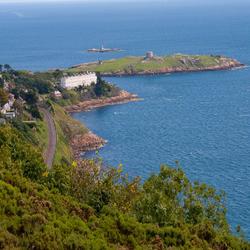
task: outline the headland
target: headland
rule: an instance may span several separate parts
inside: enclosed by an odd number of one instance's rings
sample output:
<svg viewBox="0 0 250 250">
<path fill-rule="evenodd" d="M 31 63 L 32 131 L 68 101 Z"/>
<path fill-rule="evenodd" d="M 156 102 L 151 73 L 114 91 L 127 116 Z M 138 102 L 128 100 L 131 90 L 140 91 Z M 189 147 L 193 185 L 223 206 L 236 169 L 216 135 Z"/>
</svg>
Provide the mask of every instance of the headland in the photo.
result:
<svg viewBox="0 0 250 250">
<path fill-rule="evenodd" d="M 236 60 L 231 58 L 219 55 L 188 55 L 178 54 L 166 56 L 154 56 L 153 52 L 149 52 L 144 56 L 132 56 L 116 59 L 94 62 L 85 63 L 78 65 L 72 67 L 66 70 L 66 72 L 77 73 L 89 71 L 95 72 L 99 72 L 103 76 L 124 76 L 147 75 L 152 75 L 172 73 L 189 72 L 210 71 L 227 70 L 244 66 L 245 65 Z"/>
</svg>

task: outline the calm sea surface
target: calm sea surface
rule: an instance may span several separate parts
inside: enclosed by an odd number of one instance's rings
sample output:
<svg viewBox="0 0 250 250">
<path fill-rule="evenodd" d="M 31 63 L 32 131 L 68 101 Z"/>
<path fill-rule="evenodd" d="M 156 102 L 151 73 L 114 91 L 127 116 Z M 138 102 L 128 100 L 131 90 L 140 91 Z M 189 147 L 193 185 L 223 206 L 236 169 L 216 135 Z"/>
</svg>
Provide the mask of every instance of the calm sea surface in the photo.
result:
<svg viewBox="0 0 250 250">
<path fill-rule="evenodd" d="M 125 171 L 134 176 L 148 177 L 152 172 L 157 172 L 162 163 L 173 165 L 177 159 L 191 179 L 203 181 L 227 192 L 228 217 L 233 229 L 239 223 L 250 239 L 250 68 L 230 71 L 195 73 L 145 77 L 108 78 L 108 80 L 129 91 L 138 94 L 143 100 L 139 102 L 102 108 L 86 113 L 73 114 L 75 118 L 83 122 L 96 133 L 110 142 L 99 153 L 108 164 L 116 165 L 123 163 Z M 79 4 L 69 5 L 65 4 L 35 5 L 0 5 L 0 63 L 8 63 L 19 69 L 44 70 L 51 68 L 60 68 L 84 62 L 130 55 L 142 55 L 148 50 L 152 50 L 158 55 L 174 53 L 211 54 L 222 54 L 236 58 L 250 66 L 250 5 L 234 6 L 230 5 L 218 6 L 176 6 L 159 3 L 157 4 Z M 89 48 L 102 45 L 109 47 L 121 47 L 125 52 L 99 55 L 83 52 Z"/>
</svg>

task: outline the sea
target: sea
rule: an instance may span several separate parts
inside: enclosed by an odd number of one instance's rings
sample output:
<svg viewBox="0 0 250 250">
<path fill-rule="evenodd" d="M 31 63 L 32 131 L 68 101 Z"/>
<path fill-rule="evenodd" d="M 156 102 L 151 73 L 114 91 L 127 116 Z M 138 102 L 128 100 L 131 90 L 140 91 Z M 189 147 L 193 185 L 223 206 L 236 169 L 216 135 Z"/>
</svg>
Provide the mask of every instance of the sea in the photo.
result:
<svg viewBox="0 0 250 250">
<path fill-rule="evenodd" d="M 80 3 L 14 4 L 0 4 L 0 63 L 7 63 L 17 69 L 28 69 L 34 71 L 41 71 L 49 69 L 63 68 L 84 62 L 101 60 L 133 55 L 143 55 L 148 51 L 153 51 L 157 55 L 163 55 L 179 53 L 190 54 L 206 54 L 223 55 L 235 58 L 245 64 L 244 68 L 226 71 L 191 73 L 183 73 L 166 75 L 107 78 L 107 80 L 128 91 L 137 94 L 143 100 L 126 104 L 105 107 L 83 113 L 77 113 L 72 116 L 84 123 L 94 132 L 108 141 L 107 145 L 98 152 L 107 165 L 116 166 L 123 164 L 124 171 L 132 177 L 141 176 L 143 181 L 153 173 L 158 173 L 161 165 L 165 164 L 175 168 L 177 160 L 190 179 L 205 182 L 219 190 L 224 190 L 227 195 L 226 203 L 228 210 L 227 217 L 234 232 L 237 225 L 241 225 L 246 237 L 250 240 L 250 67 L 250 2 L 235 1 L 222 2 L 218 1 L 189 3 L 189 1 L 115 2 L 111 3 L 97 2 Z M 124 51 L 104 54 L 87 53 L 86 49 L 102 46 L 120 48 Z M 87 155 L 91 158 L 95 153 Z"/>
</svg>

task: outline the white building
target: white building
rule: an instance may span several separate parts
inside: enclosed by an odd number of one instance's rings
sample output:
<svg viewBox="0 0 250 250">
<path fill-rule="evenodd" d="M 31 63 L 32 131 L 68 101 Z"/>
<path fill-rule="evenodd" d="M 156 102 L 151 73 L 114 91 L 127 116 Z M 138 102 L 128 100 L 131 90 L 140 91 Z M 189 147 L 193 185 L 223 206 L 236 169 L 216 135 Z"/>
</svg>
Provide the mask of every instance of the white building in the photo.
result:
<svg viewBox="0 0 250 250">
<path fill-rule="evenodd" d="M 150 59 L 154 58 L 154 54 L 153 51 L 148 51 L 146 54 L 146 59 Z"/>
<path fill-rule="evenodd" d="M 54 98 L 58 99 L 62 98 L 62 93 L 60 91 L 56 90 L 57 91 L 54 91 L 52 95 Z"/>
<path fill-rule="evenodd" d="M 9 118 L 11 119 L 16 117 L 16 114 L 14 110 L 13 111 L 13 107 L 15 100 L 15 98 L 13 94 L 9 94 L 9 98 L 8 102 L 4 105 L 3 105 L 2 109 L 0 106 L 0 112 L 5 118 Z"/>
<path fill-rule="evenodd" d="M 72 89 L 76 87 L 83 86 L 89 86 L 93 83 L 96 84 L 97 82 L 97 77 L 95 73 L 85 73 L 87 74 L 82 74 L 71 76 L 67 76 L 62 78 L 61 81 L 61 86 L 64 88 L 68 89 Z"/>
</svg>

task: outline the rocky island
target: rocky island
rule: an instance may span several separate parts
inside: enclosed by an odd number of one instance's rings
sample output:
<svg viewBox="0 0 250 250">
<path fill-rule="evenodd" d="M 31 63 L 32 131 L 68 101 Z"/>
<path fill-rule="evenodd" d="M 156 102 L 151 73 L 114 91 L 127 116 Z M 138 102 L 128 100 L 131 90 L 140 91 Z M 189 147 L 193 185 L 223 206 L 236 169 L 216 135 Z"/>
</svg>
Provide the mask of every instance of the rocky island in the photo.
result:
<svg viewBox="0 0 250 250">
<path fill-rule="evenodd" d="M 86 63 L 74 66 L 66 70 L 66 72 L 76 73 L 90 71 L 95 72 L 99 72 L 103 76 L 123 76 L 144 75 L 165 74 L 169 73 L 188 72 L 208 71 L 225 70 L 245 66 L 237 60 L 228 57 L 217 55 L 188 55 L 178 54 L 166 56 L 154 56 L 153 52 L 147 52 L 146 56 L 138 56 L 140 57 L 133 56 L 110 60 Z"/>
</svg>

